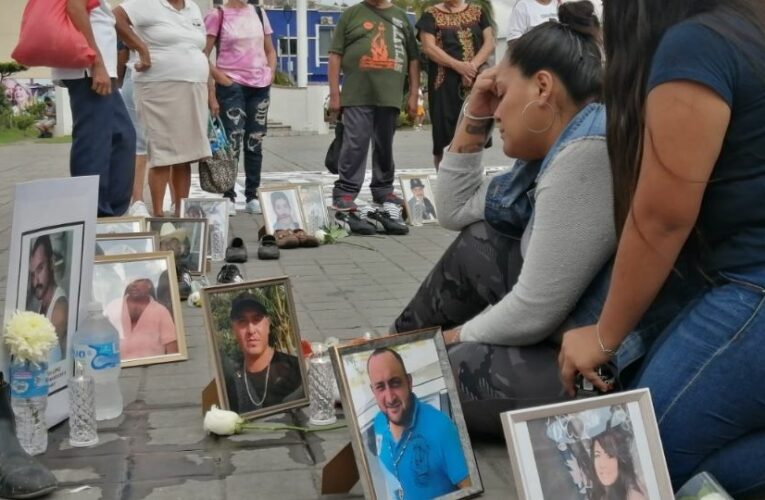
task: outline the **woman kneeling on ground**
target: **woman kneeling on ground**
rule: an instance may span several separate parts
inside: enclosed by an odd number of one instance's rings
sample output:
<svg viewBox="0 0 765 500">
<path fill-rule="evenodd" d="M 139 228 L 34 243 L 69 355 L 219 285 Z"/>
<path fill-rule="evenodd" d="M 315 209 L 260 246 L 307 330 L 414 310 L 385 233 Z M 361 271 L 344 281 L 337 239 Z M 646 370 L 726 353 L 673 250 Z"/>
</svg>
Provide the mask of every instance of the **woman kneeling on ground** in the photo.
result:
<svg viewBox="0 0 765 500">
<path fill-rule="evenodd" d="M 699 471 L 710 471 L 735 498 L 765 498 L 765 260 L 765 7 L 760 0 L 679 0 L 669 3 L 658 0 L 631 0 L 627 2 L 604 2 L 609 148 L 614 169 L 617 221 L 623 226 L 607 300 L 597 324 L 565 333 L 560 357 L 562 378 L 570 391 L 577 371 L 604 388 L 592 369 L 608 360 L 656 297 L 658 290 L 679 264 L 692 262 L 695 274 L 707 281 L 696 290 L 696 295 L 655 342 L 633 386 L 650 388 L 673 486 L 677 488 Z"/>
<path fill-rule="evenodd" d="M 557 372 L 558 343 L 551 339 L 571 315 L 589 285 L 608 262 L 616 246 L 611 175 L 605 136 L 605 107 L 599 102 L 602 90 L 602 63 L 599 24 L 590 1 L 564 3 L 559 10 L 560 22 L 552 21 L 538 26 L 513 43 L 503 61 L 477 78 L 450 146 L 445 150 L 435 195 L 441 224 L 460 233 L 391 328 L 401 333 L 431 326 L 442 326 L 449 351 L 470 431 L 501 433 L 498 415 L 500 411 L 561 400 L 565 397 Z M 487 180 L 481 165 L 482 151 L 494 125 L 499 128 L 506 156 L 520 160 L 507 172 Z M 575 321 L 572 326 L 586 324 L 599 313 L 599 307 L 584 321 Z"/>
</svg>

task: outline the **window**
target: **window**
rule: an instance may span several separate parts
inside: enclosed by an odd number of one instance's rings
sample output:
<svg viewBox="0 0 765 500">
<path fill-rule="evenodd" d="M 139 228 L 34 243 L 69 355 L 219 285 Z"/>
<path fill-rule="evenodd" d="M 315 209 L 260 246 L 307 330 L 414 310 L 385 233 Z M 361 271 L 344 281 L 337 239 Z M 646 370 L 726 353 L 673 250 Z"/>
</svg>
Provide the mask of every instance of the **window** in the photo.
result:
<svg viewBox="0 0 765 500">
<path fill-rule="evenodd" d="M 282 56 L 288 56 L 286 55 L 295 56 L 297 53 L 297 39 L 294 37 L 289 38 L 289 51 L 288 48 L 288 41 L 287 37 L 279 37 L 279 55 Z"/>
<path fill-rule="evenodd" d="M 329 58 L 329 50 L 331 46 L 334 34 L 334 26 L 320 25 L 318 28 L 318 54 L 320 58 Z"/>
</svg>

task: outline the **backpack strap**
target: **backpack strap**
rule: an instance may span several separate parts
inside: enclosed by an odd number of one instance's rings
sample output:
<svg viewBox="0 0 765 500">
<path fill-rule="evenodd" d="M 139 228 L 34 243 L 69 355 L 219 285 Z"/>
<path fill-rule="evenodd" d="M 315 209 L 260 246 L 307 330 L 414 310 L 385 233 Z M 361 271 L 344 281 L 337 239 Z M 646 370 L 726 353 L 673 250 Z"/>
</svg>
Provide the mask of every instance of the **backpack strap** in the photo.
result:
<svg viewBox="0 0 765 500">
<path fill-rule="evenodd" d="M 264 31 L 265 29 L 263 18 L 263 13 L 261 8 L 257 5 L 253 5 L 253 6 L 260 21 L 262 26 Z"/>
<path fill-rule="evenodd" d="M 215 7 L 219 12 L 220 18 L 217 35 L 215 40 L 216 58 L 217 59 L 220 50 L 219 48 L 223 22 L 224 20 L 224 11 L 220 5 L 216 5 Z"/>
</svg>

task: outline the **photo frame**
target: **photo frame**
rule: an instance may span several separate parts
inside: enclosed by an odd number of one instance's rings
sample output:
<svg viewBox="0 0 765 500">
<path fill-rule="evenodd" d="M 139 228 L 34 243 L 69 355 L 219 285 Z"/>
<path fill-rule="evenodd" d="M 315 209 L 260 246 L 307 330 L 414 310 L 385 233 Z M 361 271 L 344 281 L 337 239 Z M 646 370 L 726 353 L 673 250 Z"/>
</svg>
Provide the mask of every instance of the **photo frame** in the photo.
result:
<svg viewBox="0 0 765 500">
<path fill-rule="evenodd" d="M 274 234 L 275 231 L 282 229 L 305 229 L 305 220 L 302 212 L 299 193 L 299 189 L 297 185 L 279 185 L 258 188 L 258 195 L 262 210 L 267 234 Z"/>
<path fill-rule="evenodd" d="M 101 217 L 97 219 L 96 233 L 97 235 L 106 234 L 114 234 L 146 232 L 147 228 L 145 217 L 135 216 L 124 216 L 122 217 Z"/>
<path fill-rule="evenodd" d="M 301 340 L 289 277 L 278 278 L 206 287 L 201 291 L 206 328 L 213 358 L 216 385 L 221 408 L 238 412 L 245 419 L 257 418 L 308 405 L 308 381 L 306 368 L 301 349 Z"/>
<path fill-rule="evenodd" d="M 469 498 L 483 492 L 482 483 L 466 428 L 455 382 L 440 329 L 435 328 L 390 336 L 361 343 L 332 348 L 331 356 L 351 437 L 352 446 L 366 499 L 407 498 Z"/>
<path fill-rule="evenodd" d="M 648 388 L 501 413 L 501 417 L 519 500 L 572 498 L 572 494 L 585 494 L 605 491 L 615 485 L 625 488 L 631 498 L 643 498 L 647 500 L 674 498 L 657 424 Z"/>
<path fill-rule="evenodd" d="M 411 225 L 418 225 L 430 223 L 438 223 L 438 217 L 436 211 L 433 192 L 430 179 L 427 175 L 399 175 L 399 181 L 407 211 L 407 222 Z"/>
<path fill-rule="evenodd" d="M 322 183 L 307 183 L 297 185 L 300 198 L 302 210 L 305 222 L 304 230 L 310 234 L 315 234 L 317 230 L 323 229 L 329 226 L 329 220 L 326 203 L 324 199 Z"/>
<path fill-rule="evenodd" d="M 158 234 L 160 251 L 173 251 L 176 265 L 187 267 L 191 275 L 203 275 L 205 271 L 207 250 L 208 221 L 204 218 L 147 218 L 146 220 L 149 230 Z"/>
<path fill-rule="evenodd" d="M 96 237 L 96 256 L 113 255 L 144 253 L 152 253 L 159 250 L 159 241 L 157 233 L 151 232 L 140 232 L 136 233 L 119 233 L 101 234 Z"/>
<path fill-rule="evenodd" d="M 93 300 L 101 304 L 105 315 L 120 334 L 121 366 L 128 367 L 182 361 L 188 359 L 180 298 L 178 290 L 173 253 L 169 251 L 146 254 L 114 255 L 96 257 L 93 278 Z"/>
<path fill-rule="evenodd" d="M 228 205 L 228 199 L 223 197 L 217 198 L 187 198 L 181 199 L 181 216 L 185 218 L 205 218 L 208 222 L 208 255 L 212 261 L 223 261 L 225 257 L 226 248 L 228 244 L 229 224 Z"/>
</svg>

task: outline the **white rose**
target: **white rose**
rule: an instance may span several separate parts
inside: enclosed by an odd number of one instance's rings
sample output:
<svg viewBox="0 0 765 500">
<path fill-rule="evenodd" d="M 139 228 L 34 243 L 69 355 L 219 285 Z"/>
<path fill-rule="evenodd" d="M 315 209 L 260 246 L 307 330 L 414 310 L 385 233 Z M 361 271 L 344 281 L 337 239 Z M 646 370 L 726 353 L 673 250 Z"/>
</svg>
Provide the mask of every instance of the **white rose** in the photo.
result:
<svg viewBox="0 0 765 500">
<path fill-rule="evenodd" d="M 727 500 L 727 497 L 723 496 L 722 494 L 713 492 L 714 493 L 709 493 L 700 498 L 700 500 Z"/>
<path fill-rule="evenodd" d="M 318 239 L 321 244 L 325 243 L 326 236 L 327 234 L 324 230 L 320 229 L 314 233 L 314 236 Z"/>
<path fill-rule="evenodd" d="M 201 307 L 201 295 L 199 291 L 196 291 L 189 295 L 187 299 L 187 304 L 193 307 Z"/>
<path fill-rule="evenodd" d="M 203 428 L 206 432 L 224 436 L 232 435 L 241 431 L 241 425 L 245 422 L 237 413 L 219 409 L 215 404 L 207 412 L 204 418 L 203 424 Z"/>
</svg>

